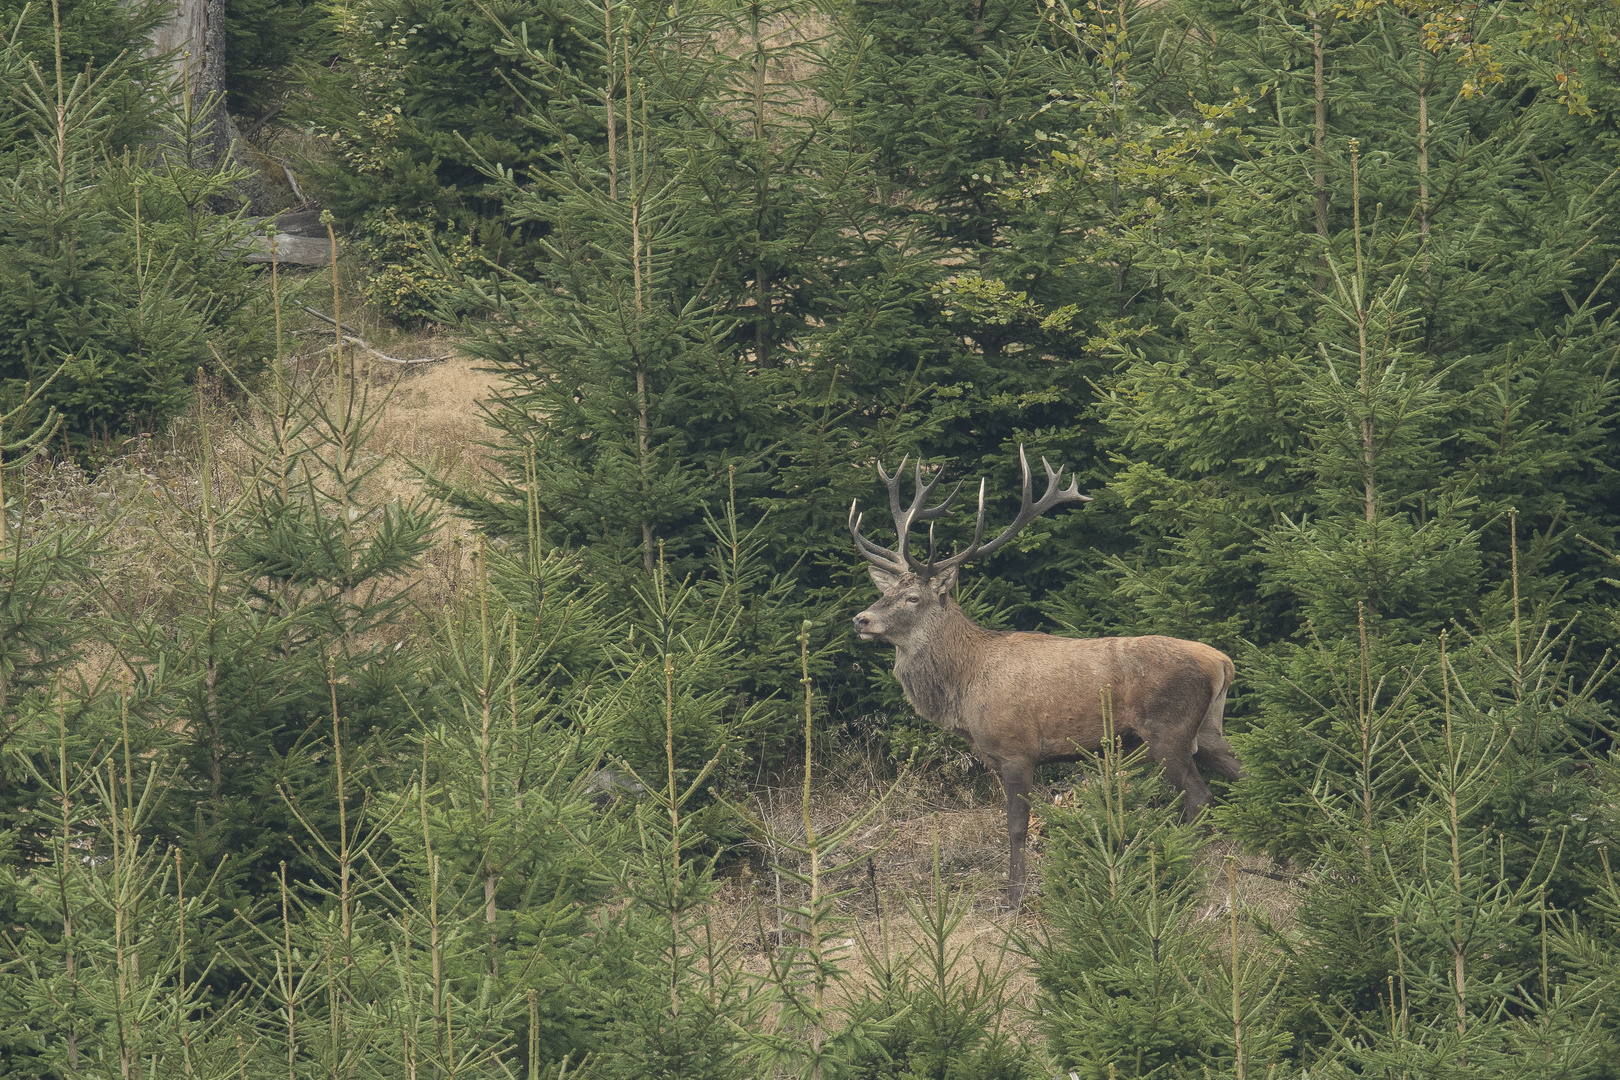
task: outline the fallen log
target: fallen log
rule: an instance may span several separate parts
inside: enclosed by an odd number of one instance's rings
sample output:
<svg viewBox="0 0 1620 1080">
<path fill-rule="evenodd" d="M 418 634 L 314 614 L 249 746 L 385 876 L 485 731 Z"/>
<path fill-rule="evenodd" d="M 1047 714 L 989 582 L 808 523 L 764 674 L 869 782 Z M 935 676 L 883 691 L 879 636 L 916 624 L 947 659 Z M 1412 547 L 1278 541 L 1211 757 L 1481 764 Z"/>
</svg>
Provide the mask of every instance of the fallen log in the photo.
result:
<svg viewBox="0 0 1620 1080">
<path fill-rule="evenodd" d="M 247 238 L 246 250 L 242 257 L 247 263 L 267 263 L 274 262 L 284 265 L 329 266 L 332 260 L 331 244 L 327 238 L 316 238 L 277 233 L 273 237 L 265 234 L 254 234 Z"/>
<path fill-rule="evenodd" d="M 243 260 L 250 263 L 268 263 L 274 261 L 281 264 L 312 266 L 330 266 L 332 261 L 332 241 L 320 219 L 320 211 L 289 211 L 278 216 L 247 220 L 258 229 L 248 239 Z"/>
</svg>

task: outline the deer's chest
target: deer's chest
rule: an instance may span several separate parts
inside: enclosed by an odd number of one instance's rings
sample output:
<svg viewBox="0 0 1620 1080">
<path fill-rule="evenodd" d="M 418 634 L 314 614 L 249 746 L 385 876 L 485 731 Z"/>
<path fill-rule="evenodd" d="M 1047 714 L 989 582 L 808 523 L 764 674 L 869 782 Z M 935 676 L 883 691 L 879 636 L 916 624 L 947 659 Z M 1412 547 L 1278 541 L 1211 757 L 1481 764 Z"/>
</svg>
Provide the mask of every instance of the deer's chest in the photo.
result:
<svg viewBox="0 0 1620 1080">
<path fill-rule="evenodd" d="M 962 706 L 968 681 L 942 669 L 940 665 L 928 657 L 907 656 L 902 654 L 896 657 L 895 671 L 908 700 L 921 716 L 956 734 L 970 736 Z"/>
</svg>

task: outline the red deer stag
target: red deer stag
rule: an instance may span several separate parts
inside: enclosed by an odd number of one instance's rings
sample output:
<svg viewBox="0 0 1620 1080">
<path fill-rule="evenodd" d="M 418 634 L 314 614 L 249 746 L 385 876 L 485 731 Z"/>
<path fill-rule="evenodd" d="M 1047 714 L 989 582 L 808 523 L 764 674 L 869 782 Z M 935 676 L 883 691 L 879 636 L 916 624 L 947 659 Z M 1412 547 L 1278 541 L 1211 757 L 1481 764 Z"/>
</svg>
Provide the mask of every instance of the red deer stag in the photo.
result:
<svg viewBox="0 0 1620 1080">
<path fill-rule="evenodd" d="M 1030 466 L 1020 447 L 1023 476 L 1022 506 L 1012 524 L 985 543 L 985 483 L 981 479 L 977 520 L 972 542 L 952 556 L 936 559 L 930 525 L 929 559 L 923 563 L 907 551 L 912 527 L 945 516 L 962 483 L 936 505 L 927 506 L 941 476 L 924 485 L 921 464 L 917 465 L 914 500 L 908 510 L 901 507 L 900 485 L 905 459 L 892 477 L 877 466 L 887 487 L 898 537 L 896 550 L 887 549 L 862 536 L 858 505 L 852 504 L 848 526 L 882 598 L 852 620 L 861 640 L 882 639 L 896 648 L 895 672 L 910 703 L 923 717 L 964 738 L 1004 785 L 1010 848 L 1008 905 L 1016 910 L 1021 901 L 1025 877 L 1025 847 L 1036 768 L 1045 763 L 1072 759 L 1101 748 L 1105 727 L 1100 691 L 1109 686 L 1116 733 L 1143 742 L 1184 797 L 1183 815 L 1190 821 L 1208 805 L 1211 793 L 1194 762 L 1234 781 L 1243 777 L 1241 765 L 1223 733 L 1223 709 L 1235 669 L 1226 654 L 1204 644 L 1160 636 L 1073 639 L 1039 633 L 989 631 L 970 621 L 950 595 L 962 565 L 997 551 L 1043 512 L 1062 503 L 1091 501 L 1078 491 L 1078 480 L 1060 489 L 1061 474 L 1044 461 L 1048 488 L 1033 502 Z"/>
</svg>

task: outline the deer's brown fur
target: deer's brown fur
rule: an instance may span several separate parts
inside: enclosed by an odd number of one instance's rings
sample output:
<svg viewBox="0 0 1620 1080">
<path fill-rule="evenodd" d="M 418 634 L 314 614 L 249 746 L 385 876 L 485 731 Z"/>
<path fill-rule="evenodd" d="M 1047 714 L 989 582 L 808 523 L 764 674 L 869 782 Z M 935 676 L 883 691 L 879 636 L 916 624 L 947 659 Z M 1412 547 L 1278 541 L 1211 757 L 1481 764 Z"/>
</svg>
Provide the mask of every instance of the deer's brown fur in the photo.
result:
<svg viewBox="0 0 1620 1080">
<path fill-rule="evenodd" d="M 1016 908 L 1023 893 L 1030 795 L 1038 766 L 1097 751 L 1105 738 L 1103 691 L 1108 687 L 1116 736 L 1143 742 L 1172 784 L 1184 793 L 1183 814 L 1190 821 L 1208 805 L 1211 792 L 1199 772 L 1200 765 L 1230 779 L 1241 779 L 1243 769 L 1222 731 L 1224 704 L 1235 673 L 1230 658 L 1207 644 L 1159 636 L 1073 640 L 1040 633 L 990 631 L 971 622 L 951 595 L 959 567 L 975 556 L 992 551 L 1052 504 L 1085 499 L 1073 488 L 1057 491 L 1058 474 L 1048 467 L 1048 494 L 1033 504 L 1026 461 L 1023 507 L 1013 525 L 988 546 L 979 543 L 983 528 L 983 489 L 981 484 L 980 518 L 973 545 L 949 559 L 922 563 L 906 554 L 905 535 L 913 522 L 941 516 L 951 499 L 930 510 L 922 509 L 937 480 L 924 488 L 918 475 L 918 496 L 909 512 L 899 510 L 898 478 L 885 475 L 902 538 L 896 551 L 878 547 L 859 534 L 859 519 L 852 510 L 851 527 L 883 597 L 853 619 L 862 640 L 882 639 L 896 648 L 895 672 L 910 702 L 923 717 L 963 737 L 1004 784 L 1010 845 L 1009 904 Z"/>
</svg>

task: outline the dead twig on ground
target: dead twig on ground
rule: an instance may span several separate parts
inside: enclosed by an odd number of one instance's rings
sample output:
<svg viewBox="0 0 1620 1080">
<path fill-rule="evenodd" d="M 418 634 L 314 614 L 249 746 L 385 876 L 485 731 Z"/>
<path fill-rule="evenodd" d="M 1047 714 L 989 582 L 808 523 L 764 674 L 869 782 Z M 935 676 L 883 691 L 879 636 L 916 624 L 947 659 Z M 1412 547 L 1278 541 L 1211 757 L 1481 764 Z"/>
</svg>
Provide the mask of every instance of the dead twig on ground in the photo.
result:
<svg viewBox="0 0 1620 1080">
<path fill-rule="evenodd" d="M 433 357 L 411 358 L 398 358 L 382 352 L 374 347 L 360 335 L 357 330 L 307 305 L 300 304 L 299 307 L 307 313 L 339 329 L 345 342 L 356 346 L 382 360 L 399 365 L 413 365 L 442 362 L 449 359 L 449 354 Z"/>
</svg>

